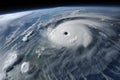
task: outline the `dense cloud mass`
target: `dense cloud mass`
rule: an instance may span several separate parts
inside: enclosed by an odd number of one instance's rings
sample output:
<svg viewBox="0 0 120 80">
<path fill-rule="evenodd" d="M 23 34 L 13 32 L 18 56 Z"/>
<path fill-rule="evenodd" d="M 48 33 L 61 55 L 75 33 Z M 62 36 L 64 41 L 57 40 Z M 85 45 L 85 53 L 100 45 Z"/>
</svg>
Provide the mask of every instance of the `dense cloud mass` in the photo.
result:
<svg viewBox="0 0 120 80">
<path fill-rule="evenodd" d="M 58 7 L 60 8 L 33 10 L 19 14 L 16 18 L 11 16 L 9 20 L 4 24 L 0 23 L 0 65 L 0 80 L 120 80 L 120 62 L 119 58 L 120 48 L 120 19 L 119 14 L 120 12 L 119 7 Z M 3 16 L 0 21 L 5 20 Z"/>
</svg>

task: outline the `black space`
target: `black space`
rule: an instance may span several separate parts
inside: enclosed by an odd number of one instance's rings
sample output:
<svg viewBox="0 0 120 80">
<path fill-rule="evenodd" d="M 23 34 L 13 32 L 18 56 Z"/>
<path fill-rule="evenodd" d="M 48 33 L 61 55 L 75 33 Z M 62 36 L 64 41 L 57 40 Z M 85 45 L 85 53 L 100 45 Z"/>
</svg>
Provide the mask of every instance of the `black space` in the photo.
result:
<svg viewBox="0 0 120 80">
<path fill-rule="evenodd" d="M 2 0 L 4 1 L 0 0 L 0 14 L 8 13 L 13 12 L 23 11 L 28 10 L 34 9 L 47 8 L 55 7 L 64 6 L 119 6 L 120 4 L 120 2 L 113 0 L 114 1 L 107 0 L 109 1 L 95 0 L 97 1 L 92 0 L 94 1 L 90 0 L 92 1 L 86 0 L 87 1 L 83 0 L 72 0 L 74 1 L 70 0 L 66 1 L 68 0 L 28 0 L 30 1 L 22 0 Z"/>
</svg>

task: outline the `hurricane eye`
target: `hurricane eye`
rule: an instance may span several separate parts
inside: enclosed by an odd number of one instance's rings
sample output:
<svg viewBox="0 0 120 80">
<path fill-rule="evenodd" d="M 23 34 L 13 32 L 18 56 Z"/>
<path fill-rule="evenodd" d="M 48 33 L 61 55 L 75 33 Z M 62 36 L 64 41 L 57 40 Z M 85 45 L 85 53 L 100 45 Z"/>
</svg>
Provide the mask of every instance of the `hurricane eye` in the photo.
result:
<svg viewBox="0 0 120 80">
<path fill-rule="evenodd" d="M 68 35 L 68 31 L 67 33 L 65 30 L 64 35 Z"/>
</svg>

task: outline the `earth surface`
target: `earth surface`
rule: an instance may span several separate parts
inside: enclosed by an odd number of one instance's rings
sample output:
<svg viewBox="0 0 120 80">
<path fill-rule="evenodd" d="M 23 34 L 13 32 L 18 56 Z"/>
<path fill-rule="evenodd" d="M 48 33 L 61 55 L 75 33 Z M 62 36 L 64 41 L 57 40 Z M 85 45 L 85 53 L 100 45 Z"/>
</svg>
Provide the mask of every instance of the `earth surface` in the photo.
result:
<svg viewBox="0 0 120 80">
<path fill-rule="evenodd" d="M 4 14 L 0 15 L 0 80 L 120 80 L 120 7 L 104 7 L 100 6 L 76 7 L 72 7 L 60 7 L 45 9 L 40 9 L 20 12 Z"/>
</svg>

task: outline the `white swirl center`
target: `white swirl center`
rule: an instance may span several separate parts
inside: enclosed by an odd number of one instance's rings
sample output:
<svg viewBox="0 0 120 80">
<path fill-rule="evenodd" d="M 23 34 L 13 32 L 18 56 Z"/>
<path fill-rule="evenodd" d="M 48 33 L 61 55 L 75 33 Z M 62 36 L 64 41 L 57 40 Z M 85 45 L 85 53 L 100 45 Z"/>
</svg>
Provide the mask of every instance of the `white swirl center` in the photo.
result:
<svg viewBox="0 0 120 80">
<path fill-rule="evenodd" d="M 53 42 L 55 44 L 60 46 L 69 47 L 73 47 L 83 45 L 85 47 L 87 47 L 90 43 L 92 40 L 91 32 L 90 31 L 86 25 L 82 24 L 80 20 L 72 20 L 74 21 L 70 21 L 62 23 L 55 28 L 49 33 L 51 34 L 48 34 L 48 36 L 49 40 Z"/>
</svg>

